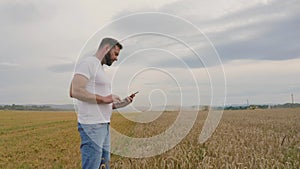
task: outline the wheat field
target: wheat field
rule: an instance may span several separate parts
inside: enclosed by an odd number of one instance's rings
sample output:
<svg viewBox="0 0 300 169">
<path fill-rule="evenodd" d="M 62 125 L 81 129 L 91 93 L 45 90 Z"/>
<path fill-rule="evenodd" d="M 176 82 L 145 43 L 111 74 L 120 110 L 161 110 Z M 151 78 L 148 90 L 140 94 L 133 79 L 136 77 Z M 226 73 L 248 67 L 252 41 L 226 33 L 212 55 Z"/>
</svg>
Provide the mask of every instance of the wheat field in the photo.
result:
<svg viewBox="0 0 300 169">
<path fill-rule="evenodd" d="M 160 155 L 152 157 L 139 159 L 122 157 L 112 154 L 111 159 L 111 168 L 121 168 L 136 169 L 140 168 L 159 169 L 175 168 L 179 169 L 212 168 L 239 168 L 243 169 L 248 168 L 260 168 L 264 169 L 269 168 L 287 168 L 296 169 L 300 168 L 300 109 L 292 108 L 294 109 L 267 109 L 224 111 L 223 116 L 218 127 L 212 136 L 203 145 L 198 142 L 199 135 L 207 115 L 205 111 L 199 112 L 195 123 L 192 129 L 187 136 L 177 145 L 172 149 Z M 79 146 L 80 140 L 77 130 L 76 114 L 72 112 L 55 112 L 13 111 L 0 111 L 0 168 L 68 168 L 75 169 L 81 167 Z M 174 122 L 179 112 L 164 112 L 160 117 L 149 123 L 137 123 L 128 120 L 118 113 L 113 113 L 111 127 L 126 135 L 133 137 L 150 137 L 163 132 Z"/>
</svg>

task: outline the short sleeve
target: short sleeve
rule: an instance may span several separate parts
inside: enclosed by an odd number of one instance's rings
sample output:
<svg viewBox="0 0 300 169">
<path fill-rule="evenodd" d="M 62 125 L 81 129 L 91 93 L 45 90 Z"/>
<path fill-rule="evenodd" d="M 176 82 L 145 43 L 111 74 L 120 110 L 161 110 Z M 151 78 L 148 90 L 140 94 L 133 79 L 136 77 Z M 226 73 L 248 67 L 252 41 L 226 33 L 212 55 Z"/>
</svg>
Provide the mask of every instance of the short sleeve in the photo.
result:
<svg viewBox="0 0 300 169">
<path fill-rule="evenodd" d="M 86 62 L 81 62 L 80 64 L 79 62 L 75 69 L 75 74 L 79 74 L 84 76 L 88 78 L 89 80 L 91 76 L 90 67 L 90 65 Z"/>
</svg>

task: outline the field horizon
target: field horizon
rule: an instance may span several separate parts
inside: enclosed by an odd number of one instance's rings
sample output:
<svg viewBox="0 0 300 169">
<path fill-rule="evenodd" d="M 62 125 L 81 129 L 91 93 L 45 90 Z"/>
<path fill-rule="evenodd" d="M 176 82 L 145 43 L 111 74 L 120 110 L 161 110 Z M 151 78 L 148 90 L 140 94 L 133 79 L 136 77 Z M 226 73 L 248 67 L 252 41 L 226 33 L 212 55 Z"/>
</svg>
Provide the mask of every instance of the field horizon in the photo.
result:
<svg viewBox="0 0 300 169">
<path fill-rule="evenodd" d="M 207 115 L 208 111 L 199 111 L 195 124 L 186 137 L 178 144 L 173 148 L 162 154 L 153 157 L 143 158 L 128 158 L 119 156 L 112 154 L 111 163 L 111 168 L 227 168 L 300 168 L 300 108 L 283 108 L 277 109 L 235 110 L 228 110 L 224 111 L 223 116 L 215 132 L 203 145 L 198 142 L 199 135 Z M 49 111 L 45 112 L 33 111 L 14 111 L 0 110 L 0 168 L 81 168 L 79 144 L 80 140 L 77 126 L 76 113 L 68 111 Z M 172 112 L 166 111 L 154 120 L 148 123 L 137 123 L 127 119 L 120 114 L 115 112 L 112 116 L 111 127 L 120 132 L 128 136 L 139 138 L 151 137 L 163 132 L 173 124 L 179 112 Z"/>
</svg>

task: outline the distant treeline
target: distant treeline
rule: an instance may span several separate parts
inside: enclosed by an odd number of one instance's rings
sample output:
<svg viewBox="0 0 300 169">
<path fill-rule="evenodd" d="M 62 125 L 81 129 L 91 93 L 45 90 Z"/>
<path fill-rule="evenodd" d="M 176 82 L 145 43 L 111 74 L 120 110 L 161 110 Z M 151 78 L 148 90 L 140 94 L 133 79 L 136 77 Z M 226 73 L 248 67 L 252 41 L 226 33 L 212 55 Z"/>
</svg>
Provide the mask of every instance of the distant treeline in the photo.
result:
<svg viewBox="0 0 300 169">
<path fill-rule="evenodd" d="M 268 105 L 252 105 L 248 106 L 227 106 L 223 109 L 226 110 L 238 110 L 253 109 L 258 109 L 256 108 L 263 109 L 267 109 L 268 107 Z"/>
<path fill-rule="evenodd" d="M 57 110 L 52 108 L 52 107 L 45 105 L 19 105 L 13 104 L 11 105 L 0 105 L 0 110 L 34 110 L 38 111 L 49 110 Z"/>
<path fill-rule="evenodd" d="M 300 103 L 293 103 L 295 104 L 290 103 L 286 103 L 286 104 L 269 105 L 257 105 L 241 106 L 228 106 L 224 107 L 224 110 L 237 110 L 254 109 L 267 109 L 272 108 L 270 109 L 275 108 L 298 108 L 300 107 Z"/>
<path fill-rule="evenodd" d="M 300 103 L 285 103 L 287 104 L 277 105 L 272 106 L 272 108 L 299 108 L 300 107 Z"/>
<path fill-rule="evenodd" d="M 27 110 L 46 111 L 65 110 L 74 110 L 68 106 L 60 106 L 38 105 L 19 105 L 13 104 L 11 105 L 0 105 L 0 110 Z M 293 103 L 295 104 L 289 103 L 285 103 L 287 104 L 268 105 L 255 105 L 243 106 L 245 105 L 239 106 L 236 105 L 232 106 L 226 106 L 225 105 L 224 110 L 236 110 L 255 109 L 259 109 L 278 108 L 300 108 L 300 103 Z M 208 110 L 209 108 L 209 106 L 202 106 L 204 107 L 203 110 Z M 223 107 L 214 107 L 214 109 L 223 109 Z"/>
</svg>

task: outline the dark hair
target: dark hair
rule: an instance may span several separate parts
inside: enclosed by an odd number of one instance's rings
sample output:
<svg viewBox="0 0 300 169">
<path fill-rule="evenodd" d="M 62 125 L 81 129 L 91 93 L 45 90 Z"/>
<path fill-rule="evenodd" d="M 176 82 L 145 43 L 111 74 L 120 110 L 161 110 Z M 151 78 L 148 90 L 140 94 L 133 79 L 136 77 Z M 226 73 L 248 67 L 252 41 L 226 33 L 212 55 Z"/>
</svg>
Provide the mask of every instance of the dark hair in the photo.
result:
<svg viewBox="0 0 300 169">
<path fill-rule="evenodd" d="M 115 46 L 118 46 L 121 50 L 123 48 L 121 44 L 116 40 L 112 38 L 103 38 L 99 46 L 98 50 L 101 49 L 104 45 L 109 44 L 111 48 Z"/>
</svg>

